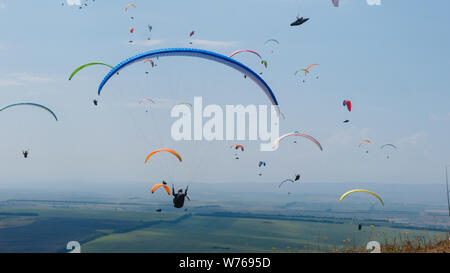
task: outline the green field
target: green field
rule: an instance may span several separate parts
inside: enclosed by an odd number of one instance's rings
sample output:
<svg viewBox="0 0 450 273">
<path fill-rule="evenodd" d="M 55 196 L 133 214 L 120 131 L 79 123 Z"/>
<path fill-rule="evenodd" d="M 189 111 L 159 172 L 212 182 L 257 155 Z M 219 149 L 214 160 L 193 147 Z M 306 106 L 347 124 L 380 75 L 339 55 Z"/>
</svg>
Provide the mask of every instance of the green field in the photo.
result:
<svg viewBox="0 0 450 273">
<path fill-rule="evenodd" d="M 251 218 L 218 217 L 210 216 L 198 216 L 194 215 L 176 224 L 158 224 L 151 227 L 122 234 L 110 234 L 87 243 L 82 246 L 84 252 L 270 252 L 274 251 L 281 252 L 327 252 L 332 251 L 335 246 L 339 248 L 344 244 L 348 247 L 364 245 L 371 240 L 383 241 L 406 236 L 410 238 L 431 238 L 444 235 L 438 232 L 422 231 L 393 228 L 386 226 L 364 227 L 360 232 L 352 222 L 340 223 L 324 223 L 286 220 L 274 220 Z"/>
<path fill-rule="evenodd" d="M 383 242 L 402 237 L 428 239 L 445 237 L 445 232 L 423 230 L 409 226 L 402 227 L 392 225 L 389 221 L 371 220 L 361 221 L 363 228 L 359 231 L 354 220 L 347 218 L 267 215 L 255 214 L 240 214 L 224 212 L 218 213 L 167 212 L 161 213 L 137 211 L 124 211 L 89 209 L 22 208 L 0 209 L 0 252 L 66 252 L 65 245 L 70 241 L 79 241 L 82 246 L 82 252 L 152 252 L 156 253 L 185 252 L 328 252 L 338 249 L 364 246 L 368 242 L 372 240 Z"/>
</svg>

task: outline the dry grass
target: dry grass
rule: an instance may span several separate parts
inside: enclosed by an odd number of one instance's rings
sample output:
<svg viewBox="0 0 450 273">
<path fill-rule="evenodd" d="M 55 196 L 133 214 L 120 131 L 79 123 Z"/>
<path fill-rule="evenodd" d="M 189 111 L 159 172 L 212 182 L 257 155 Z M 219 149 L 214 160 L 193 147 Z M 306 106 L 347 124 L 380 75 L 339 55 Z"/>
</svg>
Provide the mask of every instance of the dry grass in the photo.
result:
<svg viewBox="0 0 450 273">
<path fill-rule="evenodd" d="M 447 239 L 438 238 L 427 240 L 418 237 L 412 238 L 409 237 L 407 232 L 401 236 L 396 238 L 389 242 L 380 243 L 381 249 L 381 253 L 450 253 L 450 234 L 447 234 Z M 371 252 L 371 250 L 367 250 L 365 246 L 356 247 L 349 245 L 343 245 L 340 249 L 335 247 L 334 251 L 342 253 L 366 253 Z"/>
</svg>

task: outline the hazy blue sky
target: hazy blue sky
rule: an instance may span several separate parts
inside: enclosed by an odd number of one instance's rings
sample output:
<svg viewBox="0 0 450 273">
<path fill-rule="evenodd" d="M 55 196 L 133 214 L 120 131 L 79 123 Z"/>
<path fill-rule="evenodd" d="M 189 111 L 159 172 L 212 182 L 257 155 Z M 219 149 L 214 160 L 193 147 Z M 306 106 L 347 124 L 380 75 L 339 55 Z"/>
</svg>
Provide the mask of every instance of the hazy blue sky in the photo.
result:
<svg viewBox="0 0 450 273">
<path fill-rule="evenodd" d="M 363 0 L 341 0 L 339 8 L 332 7 L 331 0 L 159 1 L 132 0 L 138 8 L 123 9 L 130 1 L 97 0 L 80 10 L 75 6 L 62 5 L 63 1 L 0 0 L 0 105 L 28 101 L 44 104 L 54 110 L 60 119 L 57 123 L 46 113 L 30 107 L 10 109 L 0 113 L 1 134 L 0 151 L 0 187 L 53 185 L 57 188 L 77 186 L 88 191 L 90 186 L 135 184 L 150 185 L 163 179 L 179 183 L 198 181 L 211 183 L 233 181 L 275 183 L 301 172 L 304 183 L 337 182 L 366 183 L 443 183 L 443 165 L 449 163 L 450 103 L 449 87 L 450 1 L 386 0 L 379 6 L 370 6 Z M 97 108 L 92 104 L 98 85 L 109 69 L 100 66 L 87 68 L 68 81 L 69 74 L 81 64 L 98 61 L 114 65 L 135 54 L 158 48 L 189 46 L 189 30 L 196 30 L 192 47 L 215 51 L 227 55 L 236 49 L 247 48 L 260 52 L 269 63 L 266 70 L 255 56 L 242 54 L 238 59 L 262 75 L 273 90 L 287 119 L 281 123 L 281 133 L 299 130 L 317 138 L 325 148 L 322 153 L 310 141 L 299 139 L 296 144 L 287 139 L 276 152 L 259 152 L 259 142 L 241 142 L 247 148 L 237 161 L 228 146 L 236 142 L 174 142 L 170 136 L 170 108 L 179 101 L 193 101 L 193 96 L 202 96 L 205 104 L 265 104 L 269 101 L 256 85 L 234 70 L 213 62 L 182 57 L 156 59 L 157 67 L 150 69 L 148 64 L 136 63 L 114 77 L 104 89 Z M 147 154 L 160 147 L 174 148 L 183 156 L 183 164 L 169 155 L 159 154 L 148 166 L 143 163 Z M 379 147 L 387 142 L 399 148 L 388 160 Z M 308 77 L 293 72 L 312 63 L 319 63 Z M 157 102 L 149 112 L 137 102 L 144 97 L 152 98 Z M 298 15 L 312 18 L 300 27 L 288 26 Z M 363 138 L 372 140 L 368 154 L 357 146 Z M 348 113 L 342 105 L 344 98 L 353 101 L 352 113 Z M 268 162 L 260 178 L 257 164 L 259 159 Z M 21 152 L 25 147 L 31 150 L 30 159 L 22 159 Z M 280 45 L 264 45 L 265 40 L 276 38 Z M 147 29 L 148 23 L 154 27 L 150 34 Z M 130 26 L 135 28 L 135 34 L 128 33 Z M 341 123 L 345 119 L 351 119 L 349 124 Z"/>
</svg>

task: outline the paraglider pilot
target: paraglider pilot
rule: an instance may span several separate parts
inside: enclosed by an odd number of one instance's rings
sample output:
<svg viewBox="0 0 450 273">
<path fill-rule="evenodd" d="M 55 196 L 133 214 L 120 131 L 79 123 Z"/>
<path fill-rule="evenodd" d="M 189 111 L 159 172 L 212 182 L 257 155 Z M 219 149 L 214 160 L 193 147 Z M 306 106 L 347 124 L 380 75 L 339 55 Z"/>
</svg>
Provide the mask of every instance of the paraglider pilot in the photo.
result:
<svg viewBox="0 0 450 273">
<path fill-rule="evenodd" d="M 29 153 L 27 150 L 23 150 L 25 151 L 22 151 L 22 153 L 24 157 L 24 158 L 28 158 L 27 157 Z"/>
<path fill-rule="evenodd" d="M 187 196 L 188 186 L 186 188 L 184 194 L 183 191 L 181 188 L 178 191 L 178 193 L 175 193 L 174 186 L 172 183 L 172 192 L 174 197 L 173 201 L 175 209 L 176 208 L 182 208 L 184 204 L 185 197 L 187 197 L 189 201 L 190 199 L 188 195 Z"/>
</svg>

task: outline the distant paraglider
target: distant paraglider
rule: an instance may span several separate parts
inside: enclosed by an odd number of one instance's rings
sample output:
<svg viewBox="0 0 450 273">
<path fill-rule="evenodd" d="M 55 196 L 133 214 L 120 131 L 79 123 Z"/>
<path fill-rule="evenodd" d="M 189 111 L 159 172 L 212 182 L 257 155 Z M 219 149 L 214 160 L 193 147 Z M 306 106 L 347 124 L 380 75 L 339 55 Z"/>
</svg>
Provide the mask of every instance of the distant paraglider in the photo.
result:
<svg viewBox="0 0 450 273">
<path fill-rule="evenodd" d="M 383 207 L 384 205 L 384 203 L 382 199 L 375 193 L 371 191 L 362 189 L 353 189 L 355 190 L 351 190 L 345 193 L 340 197 L 339 201 L 341 201 L 347 196 L 350 194 L 357 192 L 362 192 L 370 194 L 374 196 L 379 200 Z"/>
<path fill-rule="evenodd" d="M 301 133 L 298 132 L 298 131 L 294 131 L 296 132 L 286 134 L 278 138 L 275 142 L 273 146 L 274 149 L 278 144 L 279 146 L 280 141 L 287 137 L 292 136 L 298 136 L 303 137 L 311 141 L 315 144 L 316 144 L 318 148 L 322 151 L 323 149 L 321 145 L 316 139 L 311 136 Z"/>
<path fill-rule="evenodd" d="M 371 143 L 371 141 L 367 139 L 366 140 L 362 140 L 358 145 L 358 148 L 362 148 L 360 147 L 365 143 Z M 368 153 L 368 150 L 366 150 L 366 153 Z"/>
<path fill-rule="evenodd" d="M 387 155 L 386 156 L 388 160 L 390 157 L 390 153 L 393 151 L 397 150 L 397 147 L 395 145 L 391 144 L 385 144 L 380 147 L 381 150 L 386 151 Z"/>
<path fill-rule="evenodd" d="M 297 19 L 289 25 L 292 26 L 297 26 L 301 25 L 307 21 L 309 20 L 309 18 L 299 17 L 297 15 Z"/>
<path fill-rule="evenodd" d="M 230 146 L 231 149 L 238 150 L 240 149 L 242 153 L 243 151 L 244 153 L 244 146 L 239 144 L 234 144 Z M 237 152 L 234 153 L 235 159 L 239 159 L 238 154 L 237 156 Z"/>
</svg>

